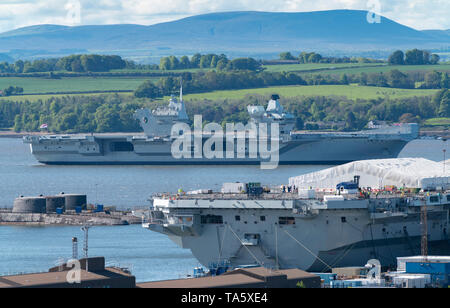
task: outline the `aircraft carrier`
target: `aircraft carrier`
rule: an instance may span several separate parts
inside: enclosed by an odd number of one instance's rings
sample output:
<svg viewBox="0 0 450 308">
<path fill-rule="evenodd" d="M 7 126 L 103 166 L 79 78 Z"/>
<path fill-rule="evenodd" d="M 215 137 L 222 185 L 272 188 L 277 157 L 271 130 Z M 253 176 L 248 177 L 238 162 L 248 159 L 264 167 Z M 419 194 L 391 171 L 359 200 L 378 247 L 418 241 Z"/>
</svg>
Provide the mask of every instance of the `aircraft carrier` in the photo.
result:
<svg viewBox="0 0 450 308">
<path fill-rule="evenodd" d="M 168 165 L 231 164 L 256 165 L 268 159 L 260 155 L 254 156 L 249 155 L 249 141 L 245 144 L 244 155 L 238 155 L 238 142 L 230 145 L 235 155 L 209 158 L 195 156 L 187 158 L 175 158 L 171 147 L 174 140 L 172 129 L 175 124 L 190 124 L 181 92 L 179 101 L 173 95 L 168 105 L 154 110 L 142 109 L 136 111 L 134 117 L 140 124 L 145 133 L 137 135 L 115 134 L 24 136 L 24 143 L 30 144 L 31 152 L 41 164 L 71 164 L 93 165 L 109 164 Z M 408 142 L 418 137 L 419 129 L 417 124 L 401 124 L 354 132 L 326 132 L 294 131 L 296 119 L 291 113 L 286 112 L 275 94 L 265 110 L 262 106 L 247 106 L 250 118 L 249 123 L 270 125 L 275 123 L 279 125 L 279 132 L 277 154 L 279 164 L 341 164 L 356 160 L 390 158 L 395 158 Z M 210 136 L 206 133 L 201 136 L 199 148 L 205 144 Z M 224 148 L 228 146 L 224 141 Z M 196 150 L 192 147 L 192 154 Z"/>
<path fill-rule="evenodd" d="M 408 193 L 404 191 L 396 193 L 384 192 L 369 195 L 369 191 L 357 190 L 358 179 L 353 183 L 343 183 L 345 189 L 340 193 L 321 192 L 305 189 L 306 193 L 300 194 L 295 187 L 286 191 L 272 188 L 268 190 L 251 183 L 229 183 L 221 192 L 201 191 L 153 196 L 150 211 L 143 223 L 144 228 L 167 235 L 174 242 L 183 248 L 189 249 L 202 265 L 212 270 L 220 266 L 231 268 L 246 266 L 262 266 L 273 269 L 294 268 L 315 272 L 328 271 L 335 267 L 362 266 L 370 259 L 378 259 L 383 266 L 395 266 L 397 257 L 421 254 L 423 239 L 427 239 L 427 253 L 435 255 L 448 255 L 450 251 L 448 232 L 450 201 L 450 192 Z"/>
</svg>

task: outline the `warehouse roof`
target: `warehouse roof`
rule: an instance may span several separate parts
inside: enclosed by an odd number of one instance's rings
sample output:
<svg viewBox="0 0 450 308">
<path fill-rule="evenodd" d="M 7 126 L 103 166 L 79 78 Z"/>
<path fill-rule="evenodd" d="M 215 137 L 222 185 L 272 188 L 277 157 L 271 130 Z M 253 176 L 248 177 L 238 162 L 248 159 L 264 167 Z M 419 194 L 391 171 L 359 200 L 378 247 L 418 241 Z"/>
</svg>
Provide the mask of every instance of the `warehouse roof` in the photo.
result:
<svg viewBox="0 0 450 308">
<path fill-rule="evenodd" d="M 69 287 L 70 285 L 67 281 L 68 271 L 64 271 L 62 272 L 50 272 L 30 274 L 9 276 L 0 277 L 0 288 L 30 288 L 37 287 L 41 288 L 49 286 L 56 287 Z M 81 281 L 85 283 L 90 281 L 95 282 L 103 281 L 106 283 L 112 279 L 120 279 L 124 277 L 132 277 L 132 276 L 116 268 L 107 268 L 100 272 L 87 272 L 81 269 L 80 276 Z"/>
<path fill-rule="evenodd" d="M 199 278 L 172 280 L 142 283 L 136 285 L 139 288 L 262 288 L 266 287 L 275 288 L 295 288 L 299 282 L 303 282 L 306 287 L 312 288 L 316 288 L 320 287 L 320 277 L 316 275 L 297 269 L 277 270 L 272 270 L 265 268 L 260 267 L 256 268 L 242 268 L 231 271 L 219 276 L 211 276 Z"/>
</svg>

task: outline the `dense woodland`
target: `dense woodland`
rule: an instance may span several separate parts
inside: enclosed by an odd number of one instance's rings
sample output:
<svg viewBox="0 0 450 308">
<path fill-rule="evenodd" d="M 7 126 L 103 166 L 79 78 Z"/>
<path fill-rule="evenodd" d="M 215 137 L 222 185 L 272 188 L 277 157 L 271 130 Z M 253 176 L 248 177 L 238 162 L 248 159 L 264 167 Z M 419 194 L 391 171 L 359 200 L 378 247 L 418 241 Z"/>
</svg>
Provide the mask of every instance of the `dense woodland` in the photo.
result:
<svg viewBox="0 0 450 308">
<path fill-rule="evenodd" d="M 406 51 L 405 53 L 399 49 L 389 56 L 388 61 L 389 65 L 419 65 L 438 64 L 440 59 L 439 55 L 435 54 L 431 54 L 430 52 L 423 50 L 415 49 Z"/>
<path fill-rule="evenodd" d="M 141 130 L 132 116 L 135 110 L 141 107 L 154 108 L 168 103 L 161 100 L 150 101 L 129 96 L 122 96 L 116 95 L 86 96 L 52 98 L 44 101 L 30 102 L 19 102 L 5 101 L 0 104 L 0 127 L 14 127 L 14 131 L 39 131 L 40 125 L 47 123 L 51 132 L 115 132 L 119 131 L 128 132 Z M 382 98 L 367 100 L 360 99 L 352 100 L 345 97 L 328 96 L 281 98 L 282 104 L 297 116 L 297 128 L 303 128 L 303 123 L 310 121 L 346 121 L 346 129 L 350 130 L 363 128 L 371 120 L 376 120 L 416 122 L 435 117 L 450 117 L 450 90 L 442 89 L 433 97 L 417 97 L 398 99 Z M 267 104 L 268 97 L 253 95 L 249 95 L 243 99 L 231 100 L 191 100 L 186 102 L 188 114 L 191 118 L 195 114 L 202 114 L 205 121 L 222 123 L 227 122 L 246 122 L 248 118 L 246 107 L 250 104 Z"/>
<path fill-rule="evenodd" d="M 212 54 L 202 55 L 198 53 L 189 58 L 188 56 L 182 56 L 179 60 L 176 56 L 165 57 L 161 58 L 160 62 L 159 69 L 164 70 L 196 69 L 210 69 L 210 68 L 219 70 L 236 71 L 243 70 L 256 71 L 261 70 L 261 63 L 253 58 L 237 58 L 230 61 L 225 54 L 218 55 Z"/>
<path fill-rule="evenodd" d="M 59 72 L 72 72 L 76 73 L 99 72 L 108 72 L 112 70 L 119 70 L 123 69 L 140 71 L 157 70 L 163 71 L 189 69 L 207 69 L 211 68 L 221 70 L 245 70 L 256 71 L 261 69 L 261 63 L 253 58 L 238 58 L 230 60 L 224 55 L 206 54 L 208 55 L 195 54 L 190 58 L 186 56 L 179 58 L 173 56 L 161 58 L 160 65 L 151 64 L 149 65 L 138 64 L 133 61 L 122 59 L 120 56 L 108 55 L 82 54 L 84 55 L 73 55 L 61 58 L 39 59 L 32 61 L 25 61 L 19 60 L 14 63 L 0 62 L 0 74 L 23 74 Z"/>
<path fill-rule="evenodd" d="M 32 73 L 53 72 L 63 71 L 80 73 L 93 72 L 108 72 L 112 70 L 125 69 L 138 69 L 142 70 L 147 69 L 158 69 L 158 66 L 150 65 L 141 65 L 137 64 L 132 61 L 124 60 L 120 56 L 110 55 L 104 55 L 87 54 L 83 55 L 75 55 L 59 58 L 40 59 L 32 61 L 25 61 L 19 60 L 14 63 L 2 62 L 0 64 L 0 73 L 5 74 L 20 74 L 24 73 L 28 74 Z"/>
</svg>

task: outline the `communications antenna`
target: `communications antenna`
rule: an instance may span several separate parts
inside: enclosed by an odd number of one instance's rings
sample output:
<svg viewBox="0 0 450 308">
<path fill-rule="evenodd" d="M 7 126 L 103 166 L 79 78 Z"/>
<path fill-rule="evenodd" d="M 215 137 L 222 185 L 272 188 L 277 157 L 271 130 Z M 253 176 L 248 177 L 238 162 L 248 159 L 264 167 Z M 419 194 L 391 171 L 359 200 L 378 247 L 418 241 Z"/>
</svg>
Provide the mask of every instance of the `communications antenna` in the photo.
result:
<svg viewBox="0 0 450 308">
<path fill-rule="evenodd" d="M 84 246 L 83 248 L 84 256 L 86 260 L 86 270 L 88 273 L 88 233 L 91 226 L 87 224 L 80 229 L 84 232 Z"/>
<path fill-rule="evenodd" d="M 72 258 L 73 260 L 77 260 L 78 258 L 78 240 L 75 236 L 73 239 L 72 237 Z"/>
</svg>

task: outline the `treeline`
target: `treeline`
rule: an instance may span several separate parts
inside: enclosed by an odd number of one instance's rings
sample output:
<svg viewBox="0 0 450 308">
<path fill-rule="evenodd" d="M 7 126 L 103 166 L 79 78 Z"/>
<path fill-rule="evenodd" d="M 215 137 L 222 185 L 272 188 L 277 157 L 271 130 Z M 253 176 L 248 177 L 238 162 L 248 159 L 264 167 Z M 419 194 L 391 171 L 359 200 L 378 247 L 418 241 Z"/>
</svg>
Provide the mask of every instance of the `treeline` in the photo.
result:
<svg viewBox="0 0 450 308">
<path fill-rule="evenodd" d="M 279 55 L 280 60 L 284 60 L 297 61 L 302 64 L 311 63 L 383 63 L 383 61 L 379 60 L 362 57 L 325 57 L 318 53 L 314 52 L 301 52 L 298 57 L 293 56 L 290 52 L 284 52 Z"/>
<path fill-rule="evenodd" d="M 302 75 L 292 72 L 248 72 L 250 71 L 240 72 L 212 71 L 193 74 L 188 72 L 181 74 L 183 82 L 183 90 L 185 94 L 207 92 L 221 90 L 230 90 L 247 89 L 274 86 L 301 85 L 341 85 L 358 84 L 362 86 L 371 86 L 395 88 L 412 89 L 416 88 L 416 83 L 422 83 L 418 88 L 427 89 L 434 89 L 449 88 L 449 77 L 447 72 L 415 72 L 403 73 L 398 70 L 392 70 L 387 73 L 362 73 L 358 75 L 324 75 L 318 74 Z M 157 98 L 169 95 L 178 91 L 180 86 L 180 78 L 171 76 L 160 78 L 158 82 L 146 81 L 138 87 L 134 94 L 137 98 Z"/>
<path fill-rule="evenodd" d="M 54 98 L 32 102 L 20 102 L 6 101 L 0 104 L 0 127 L 14 127 L 14 131 L 39 131 L 39 127 L 43 124 L 48 124 L 49 131 L 58 133 L 93 132 L 134 132 L 140 130 L 138 124 L 132 117 L 135 110 L 144 106 L 152 109 L 167 102 L 149 102 L 131 97 L 114 95 L 103 95 L 99 96 L 85 96 Z M 450 117 L 450 91 L 444 88 L 433 97 L 417 97 L 394 99 L 388 97 L 368 100 L 362 99 L 351 100 L 346 97 L 328 96 L 307 97 L 301 96 L 281 99 L 281 103 L 297 117 L 297 128 L 303 128 L 303 123 L 314 121 L 328 121 L 333 122 L 346 121 L 345 129 L 361 129 L 371 120 L 421 122 L 427 119 L 437 117 Z M 232 100 L 228 99 L 212 100 L 197 99 L 186 102 L 187 112 L 191 118 L 196 114 L 202 114 L 205 121 L 221 123 L 230 122 L 241 122 L 245 123 L 249 120 L 246 108 L 249 104 L 266 105 L 269 97 L 258 95 L 248 95 L 244 98 Z"/>
<path fill-rule="evenodd" d="M 183 56 L 179 59 L 175 56 L 164 57 L 160 59 L 159 69 L 162 70 L 199 69 L 208 69 L 210 68 L 220 70 L 226 70 L 230 71 L 235 70 L 245 70 L 256 71 L 261 69 L 261 63 L 253 58 L 238 58 L 231 60 L 228 59 L 226 55 L 209 54 L 203 55 L 197 53 L 190 58 L 187 56 Z"/>
<path fill-rule="evenodd" d="M 416 49 L 412 49 L 405 52 L 398 50 L 391 54 L 388 59 L 388 63 L 391 65 L 427 65 L 432 64 L 430 65 L 438 64 L 440 59 L 439 55 L 435 54 L 431 54 L 430 52 L 423 50 Z"/>
<path fill-rule="evenodd" d="M 352 74 L 348 75 L 344 74 L 340 76 L 339 83 L 337 78 L 332 76 L 326 76 L 316 75 L 315 81 L 319 84 L 357 84 L 361 86 L 369 86 L 395 88 L 406 89 L 444 89 L 449 88 L 450 80 L 447 72 L 432 71 L 426 72 L 422 71 L 402 72 L 396 69 L 395 69 L 385 73 L 382 72 L 378 73 L 368 73 Z"/>
<path fill-rule="evenodd" d="M 128 68 L 133 69 L 139 66 L 133 62 L 124 60 L 119 56 L 111 55 L 98 55 L 92 54 L 90 55 L 73 55 L 60 58 L 40 59 L 32 61 L 25 61 L 19 60 L 13 63 L 4 62 L 0 63 L 0 73 L 18 74 L 27 73 L 36 73 L 62 71 L 75 72 L 108 72 L 115 69 L 123 69 Z"/>
<path fill-rule="evenodd" d="M 18 95 L 23 94 L 24 90 L 22 87 L 14 86 L 16 87 L 10 86 L 4 89 L 5 90 L 0 91 L 0 96 L 5 96 Z"/>
<path fill-rule="evenodd" d="M 398 70 L 392 70 L 386 74 L 380 73 L 374 73 L 370 74 L 362 73 L 358 76 L 349 77 L 360 85 L 367 86 L 388 87 L 395 88 L 412 89 L 416 88 L 423 89 L 445 89 L 449 88 L 450 80 L 447 72 L 429 71 L 431 72 L 419 72 L 403 73 Z M 416 83 L 422 83 L 417 87 Z"/>
<path fill-rule="evenodd" d="M 182 73 L 183 90 L 185 94 L 208 92 L 218 90 L 230 90 L 255 88 L 271 86 L 290 85 L 307 85 L 308 83 L 299 75 L 291 72 L 271 73 L 262 71 L 257 73 L 248 71 L 233 72 L 213 71 L 194 73 Z M 150 81 L 146 81 L 135 91 L 134 96 L 139 97 L 156 98 L 168 95 L 178 91 L 180 86 L 180 79 L 172 77 L 163 77 L 155 84 Z"/>
<path fill-rule="evenodd" d="M 350 130 L 363 129 L 369 121 L 376 120 L 394 122 L 413 122 L 420 123 L 427 119 L 437 117 L 450 117 L 450 91 L 444 88 L 433 97 L 417 97 L 392 99 L 388 97 L 368 100 L 362 99 L 351 100 L 346 97 L 327 96 L 305 97 L 305 96 L 281 98 L 282 105 L 297 117 L 297 129 L 305 129 L 304 122 L 346 122 L 344 129 Z M 246 122 L 248 118 L 246 105 L 266 105 L 268 97 L 259 95 L 248 95 L 244 98 L 239 100 L 204 100 L 198 99 L 187 102 L 188 115 L 202 114 L 204 120 L 208 122 L 212 121 L 224 124 L 226 122 Z"/>
<path fill-rule="evenodd" d="M 140 129 L 137 122 L 132 117 L 134 111 L 144 106 L 142 102 L 125 99 L 117 95 L 103 95 L 99 96 L 71 96 L 53 98 L 46 100 L 39 100 L 35 102 L 15 102 L 7 101 L 0 103 L 0 125 L 3 127 L 14 127 L 15 132 L 24 131 L 39 131 L 39 127 L 43 124 L 47 124 L 49 131 L 57 133 L 69 133 L 110 132 L 124 132 L 139 131 Z"/>
</svg>

